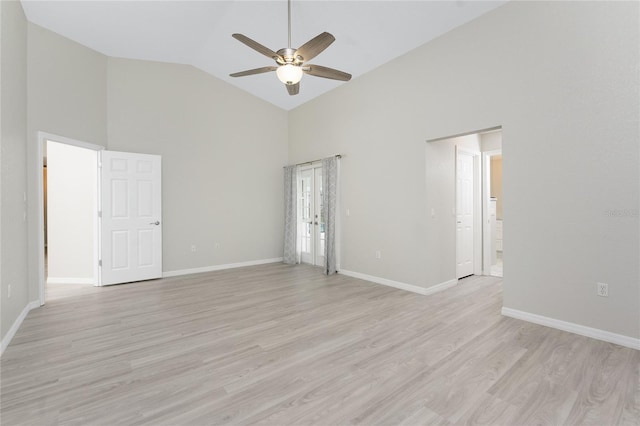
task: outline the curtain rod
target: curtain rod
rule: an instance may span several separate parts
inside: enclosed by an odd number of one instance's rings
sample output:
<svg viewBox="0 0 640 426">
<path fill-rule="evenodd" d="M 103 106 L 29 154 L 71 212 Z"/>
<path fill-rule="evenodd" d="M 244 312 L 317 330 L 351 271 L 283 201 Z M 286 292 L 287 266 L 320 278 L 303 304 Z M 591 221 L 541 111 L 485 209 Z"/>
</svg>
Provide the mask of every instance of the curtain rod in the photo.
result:
<svg viewBox="0 0 640 426">
<path fill-rule="evenodd" d="M 322 160 L 323 159 L 317 159 L 315 160 L 309 161 L 295 164 L 292 166 L 297 166 L 306 165 L 318 162 Z M 342 156 L 341 154 L 337 154 L 333 156 L 338 159 L 342 158 Z M 287 167 L 289 166 L 283 166 L 283 168 Z"/>
</svg>

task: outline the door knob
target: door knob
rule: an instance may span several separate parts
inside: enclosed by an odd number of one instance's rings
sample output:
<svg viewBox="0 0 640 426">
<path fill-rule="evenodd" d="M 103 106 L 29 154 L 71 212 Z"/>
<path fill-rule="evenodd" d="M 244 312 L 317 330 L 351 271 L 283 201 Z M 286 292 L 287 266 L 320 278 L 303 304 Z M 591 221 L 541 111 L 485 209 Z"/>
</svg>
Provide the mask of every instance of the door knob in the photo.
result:
<svg viewBox="0 0 640 426">
<path fill-rule="evenodd" d="M 150 223 L 150 225 L 159 225 L 160 223 L 161 222 L 158 221 Z"/>
</svg>

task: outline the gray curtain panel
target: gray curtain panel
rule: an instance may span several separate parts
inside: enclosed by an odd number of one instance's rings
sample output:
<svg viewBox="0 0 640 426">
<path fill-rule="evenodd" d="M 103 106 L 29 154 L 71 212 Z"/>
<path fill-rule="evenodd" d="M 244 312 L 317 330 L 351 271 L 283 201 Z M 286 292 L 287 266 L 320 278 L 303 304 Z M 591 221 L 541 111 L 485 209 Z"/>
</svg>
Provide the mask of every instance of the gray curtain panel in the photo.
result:
<svg viewBox="0 0 640 426">
<path fill-rule="evenodd" d="M 322 159 L 322 180 L 322 215 L 325 225 L 325 233 L 324 274 L 329 275 L 336 273 L 336 242 L 335 238 L 336 228 L 336 207 L 337 199 L 338 159 L 334 157 Z"/>
<path fill-rule="evenodd" d="M 294 264 L 298 263 L 297 244 L 298 221 L 297 216 L 297 166 L 288 166 L 284 168 L 284 183 L 285 205 L 284 250 L 283 261 L 287 264 Z"/>
</svg>

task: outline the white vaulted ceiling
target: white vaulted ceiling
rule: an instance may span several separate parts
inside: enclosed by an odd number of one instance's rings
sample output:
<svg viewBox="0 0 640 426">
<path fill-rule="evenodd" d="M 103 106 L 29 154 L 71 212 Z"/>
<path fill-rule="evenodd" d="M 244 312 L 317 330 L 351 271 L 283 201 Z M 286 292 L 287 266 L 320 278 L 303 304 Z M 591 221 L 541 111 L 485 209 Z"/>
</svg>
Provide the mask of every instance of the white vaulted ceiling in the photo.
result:
<svg viewBox="0 0 640 426">
<path fill-rule="evenodd" d="M 28 20 L 108 56 L 189 64 L 286 110 L 291 109 L 345 83 L 304 75 L 298 96 L 289 96 L 284 86 L 273 73 L 236 78 L 229 77 L 229 73 L 276 64 L 273 60 L 261 55 L 231 37 L 231 33 L 241 33 L 276 51 L 287 46 L 287 0 L 268 1 L 41 1 L 21 0 Z M 501 5 L 507 1 L 334 1 L 292 0 L 292 47 L 298 47 L 324 30 L 336 36 L 335 42 L 310 62 L 348 72 L 355 78 Z"/>
</svg>

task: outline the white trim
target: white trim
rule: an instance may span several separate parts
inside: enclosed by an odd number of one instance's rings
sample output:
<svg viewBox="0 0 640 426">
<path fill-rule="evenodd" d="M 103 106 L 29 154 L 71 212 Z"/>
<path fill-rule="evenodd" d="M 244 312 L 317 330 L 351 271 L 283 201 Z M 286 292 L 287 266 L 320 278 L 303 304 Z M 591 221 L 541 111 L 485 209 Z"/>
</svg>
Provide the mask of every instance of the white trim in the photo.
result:
<svg viewBox="0 0 640 426">
<path fill-rule="evenodd" d="M 170 271 L 163 272 L 162 278 L 174 277 L 184 275 L 202 273 L 235 268 L 282 262 L 284 258 L 281 257 L 277 258 L 265 259 L 250 261 L 228 264 L 216 265 L 204 267 L 189 269 L 178 270 Z"/>
<path fill-rule="evenodd" d="M 56 142 L 83 148 L 98 151 L 104 150 L 105 147 L 45 132 L 38 131 L 37 136 L 38 140 L 36 154 L 37 191 L 38 223 L 38 272 L 39 294 L 39 302 L 41 306 L 45 304 L 45 282 L 44 237 L 44 230 L 43 169 L 44 144 L 49 140 Z M 98 272 L 98 259 L 97 246 L 96 242 L 99 234 L 98 226 L 97 213 L 94 219 L 94 273 Z M 96 278 L 99 282 L 99 274 Z M 98 207 L 96 204 L 96 212 Z"/>
<path fill-rule="evenodd" d="M 443 291 L 452 287 L 456 286 L 458 283 L 458 279 L 451 279 L 453 280 L 446 281 L 427 288 L 426 287 L 424 295 L 428 295 Z"/>
<path fill-rule="evenodd" d="M 614 333 L 569 322 L 543 316 L 509 308 L 503 307 L 501 312 L 503 316 L 514 318 L 572 333 L 634 349 L 640 350 L 640 339 Z"/>
<path fill-rule="evenodd" d="M 341 179 L 341 157 L 337 157 L 336 164 L 337 176 L 336 183 L 337 181 L 336 195 L 335 238 L 335 250 L 336 266 L 336 270 L 339 271 L 341 266 L 341 248 L 342 220 L 342 202 Z"/>
<path fill-rule="evenodd" d="M 10 343 L 13 338 L 24 320 L 29 312 L 33 309 L 40 307 L 40 301 L 36 300 L 28 303 L 15 321 L 2 340 L 0 344 L 0 356 L 2 355 L 7 347 Z"/>
<path fill-rule="evenodd" d="M 81 284 L 94 285 L 95 283 L 93 277 L 86 277 L 82 278 L 82 277 L 67 278 L 61 277 L 47 277 L 46 284 L 54 284 L 58 285 L 63 284 Z"/>
<path fill-rule="evenodd" d="M 493 156 L 502 154 L 502 149 L 499 149 L 482 152 L 482 219 L 482 241 L 483 275 L 491 275 L 491 268 L 492 252 L 489 214 L 490 194 L 490 165 L 491 157 Z"/>
<path fill-rule="evenodd" d="M 423 287 L 411 284 L 395 281 L 388 279 L 369 275 L 357 272 L 346 270 L 339 270 L 340 274 L 388 286 L 424 295 L 430 295 L 447 289 L 456 285 L 458 281 L 457 279 L 450 280 L 430 287 Z"/>
</svg>

